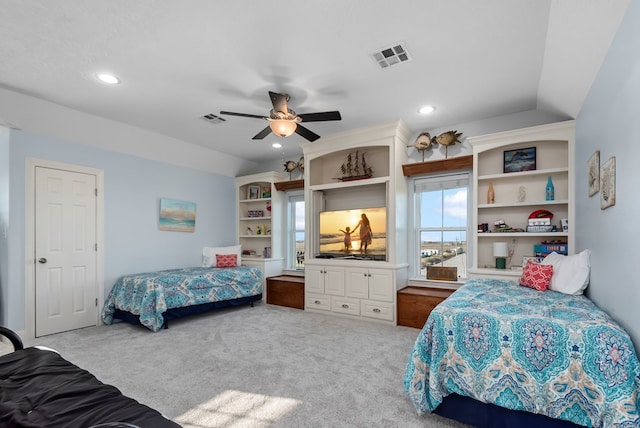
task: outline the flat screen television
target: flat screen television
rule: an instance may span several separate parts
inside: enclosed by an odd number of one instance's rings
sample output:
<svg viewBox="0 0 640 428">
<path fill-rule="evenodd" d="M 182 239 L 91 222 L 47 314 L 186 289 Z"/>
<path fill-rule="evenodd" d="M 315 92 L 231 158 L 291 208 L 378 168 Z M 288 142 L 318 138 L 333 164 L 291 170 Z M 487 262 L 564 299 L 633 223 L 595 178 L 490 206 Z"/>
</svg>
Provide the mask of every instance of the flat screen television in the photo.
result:
<svg viewBox="0 0 640 428">
<path fill-rule="evenodd" d="M 323 211 L 319 213 L 319 241 L 318 258 L 335 258 L 386 261 L 386 207 L 370 208 L 347 210 Z M 367 229 L 359 225 L 363 214 L 369 219 L 371 237 L 370 241 L 366 239 Z"/>
</svg>

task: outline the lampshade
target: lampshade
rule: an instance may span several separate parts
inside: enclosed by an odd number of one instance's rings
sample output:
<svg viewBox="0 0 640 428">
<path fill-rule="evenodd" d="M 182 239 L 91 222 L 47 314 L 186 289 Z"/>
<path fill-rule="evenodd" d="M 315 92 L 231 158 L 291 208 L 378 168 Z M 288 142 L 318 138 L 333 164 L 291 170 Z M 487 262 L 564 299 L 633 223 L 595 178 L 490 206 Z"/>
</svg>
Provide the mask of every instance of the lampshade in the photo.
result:
<svg viewBox="0 0 640 428">
<path fill-rule="evenodd" d="M 297 124 L 294 120 L 278 119 L 270 120 L 270 127 L 273 133 L 281 137 L 287 137 L 293 134 L 297 128 Z"/>
<path fill-rule="evenodd" d="M 493 244 L 493 253 L 494 257 L 508 257 L 508 246 L 506 242 L 496 242 L 494 243 Z"/>
</svg>

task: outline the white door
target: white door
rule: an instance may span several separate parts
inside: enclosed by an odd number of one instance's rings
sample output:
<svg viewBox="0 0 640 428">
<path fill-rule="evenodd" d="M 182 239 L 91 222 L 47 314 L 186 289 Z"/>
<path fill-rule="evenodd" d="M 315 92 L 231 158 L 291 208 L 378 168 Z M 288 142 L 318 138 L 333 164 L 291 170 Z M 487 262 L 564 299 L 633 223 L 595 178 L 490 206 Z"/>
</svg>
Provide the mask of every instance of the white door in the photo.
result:
<svg viewBox="0 0 640 428">
<path fill-rule="evenodd" d="M 35 206 L 35 337 L 96 325 L 97 321 L 97 299 L 98 293 L 97 270 L 96 207 L 96 175 L 41 167 L 36 167 Z"/>
</svg>

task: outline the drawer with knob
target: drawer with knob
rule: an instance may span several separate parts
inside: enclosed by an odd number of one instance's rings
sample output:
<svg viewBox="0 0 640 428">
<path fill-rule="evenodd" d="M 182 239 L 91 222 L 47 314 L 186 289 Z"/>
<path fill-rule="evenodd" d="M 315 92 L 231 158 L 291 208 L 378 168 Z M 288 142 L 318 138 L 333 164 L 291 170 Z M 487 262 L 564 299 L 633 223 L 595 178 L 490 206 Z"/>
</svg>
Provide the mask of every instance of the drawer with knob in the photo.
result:
<svg viewBox="0 0 640 428">
<path fill-rule="evenodd" d="M 351 298 L 343 297 L 337 297 L 333 296 L 331 300 L 331 310 L 336 312 L 353 315 L 360 315 L 360 300 Z"/>
<path fill-rule="evenodd" d="M 305 309 L 313 309 L 331 311 L 331 302 L 329 296 L 307 293 L 305 299 Z"/>
<path fill-rule="evenodd" d="M 393 303 L 388 302 L 384 302 L 369 300 L 364 300 L 360 302 L 362 306 L 361 311 L 362 316 L 384 320 L 393 321 L 394 317 L 394 307 Z"/>
</svg>

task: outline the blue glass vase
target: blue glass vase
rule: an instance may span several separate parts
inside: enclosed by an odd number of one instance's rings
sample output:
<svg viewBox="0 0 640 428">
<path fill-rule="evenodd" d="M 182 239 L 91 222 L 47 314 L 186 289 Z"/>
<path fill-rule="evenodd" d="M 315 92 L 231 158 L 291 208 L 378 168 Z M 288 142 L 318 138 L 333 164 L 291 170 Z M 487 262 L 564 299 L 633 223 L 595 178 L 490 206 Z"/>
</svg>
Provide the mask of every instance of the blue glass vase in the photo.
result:
<svg viewBox="0 0 640 428">
<path fill-rule="evenodd" d="M 555 200 L 554 199 L 554 187 L 551 176 L 548 176 L 545 195 L 546 195 L 545 199 L 549 201 Z"/>
</svg>

